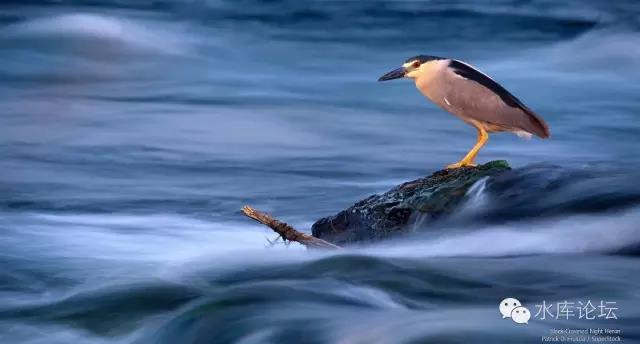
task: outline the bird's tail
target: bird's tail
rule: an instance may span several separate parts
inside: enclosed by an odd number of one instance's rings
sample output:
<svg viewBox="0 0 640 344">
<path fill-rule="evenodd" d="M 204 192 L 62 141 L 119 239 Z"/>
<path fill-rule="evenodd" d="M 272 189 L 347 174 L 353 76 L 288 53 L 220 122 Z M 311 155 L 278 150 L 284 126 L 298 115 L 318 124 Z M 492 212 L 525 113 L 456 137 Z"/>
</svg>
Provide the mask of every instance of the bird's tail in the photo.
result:
<svg viewBox="0 0 640 344">
<path fill-rule="evenodd" d="M 526 131 L 530 133 L 534 134 L 539 137 L 545 139 L 550 137 L 550 132 L 548 124 L 539 116 L 534 112 L 530 109 L 524 106 L 524 110 L 530 118 L 530 122 Z"/>
</svg>

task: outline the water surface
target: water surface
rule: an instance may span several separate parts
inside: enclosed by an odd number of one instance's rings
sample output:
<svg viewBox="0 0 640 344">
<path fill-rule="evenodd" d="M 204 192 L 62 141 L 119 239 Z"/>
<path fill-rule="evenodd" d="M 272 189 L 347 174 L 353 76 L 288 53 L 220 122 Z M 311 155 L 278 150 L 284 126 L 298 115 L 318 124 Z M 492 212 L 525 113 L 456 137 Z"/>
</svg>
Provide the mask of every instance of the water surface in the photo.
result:
<svg viewBox="0 0 640 344">
<path fill-rule="evenodd" d="M 538 342 L 552 328 L 621 328 L 625 342 L 640 341 L 640 270 L 637 255 L 640 239 L 640 160 L 640 83 L 640 6 L 635 1 L 497 1 L 490 5 L 476 2 L 228 1 L 162 1 L 5 2 L 0 8 L 0 245 L 0 343 L 315 343 Z M 459 159 L 473 145 L 475 130 L 425 101 L 408 80 L 377 84 L 377 77 L 418 53 L 463 58 L 491 75 L 548 121 L 553 139 L 524 141 L 510 134 L 493 135 L 479 160 L 507 159 L 516 170 L 506 177 L 477 186 L 460 212 L 409 238 L 332 253 L 308 252 L 294 245 L 266 247 L 273 234 L 239 215 L 241 205 L 252 204 L 302 229 L 364 197 L 427 174 Z M 510 295 L 532 308 L 543 301 L 617 301 L 617 319 L 534 319 L 522 326 L 500 317 L 496 303 Z"/>
</svg>

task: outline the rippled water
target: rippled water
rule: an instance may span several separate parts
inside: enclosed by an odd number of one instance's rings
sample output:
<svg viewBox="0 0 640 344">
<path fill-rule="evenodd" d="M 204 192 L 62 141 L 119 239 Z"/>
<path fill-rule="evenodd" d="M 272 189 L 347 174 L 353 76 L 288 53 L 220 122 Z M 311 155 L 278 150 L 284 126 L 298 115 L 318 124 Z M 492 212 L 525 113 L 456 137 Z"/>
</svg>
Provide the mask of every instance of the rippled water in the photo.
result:
<svg viewBox="0 0 640 344">
<path fill-rule="evenodd" d="M 4 2 L 0 7 L 0 257 L 0 343 L 310 343 L 537 342 L 553 328 L 621 328 L 625 342 L 640 341 L 640 267 L 637 256 L 640 242 L 640 114 L 640 7 L 636 1 L 497 1 L 490 5 L 483 2 L 222 1 Z M 243 218 L 238 211 L 244 203 L 268 211 L 302 229 L 368 195 L 429 173 L 462 157 L 476 136 L 468 126 L 423 100 L 410 82 L 376 83 L 376 78 L 417 53 L 463 58 L 493 76 L 549 122 L 553 139 L 524 141 L 507 134 L 494 135 L 479 160 L 508 159 L 515 171 L 475 186 L 460 212 L 410 236 L 389 242 L 332 252 L 308 252 L 298 246 L 267 247 L 271 232 Z M 542 302 L 601 300 L 617 302 L 617 319 L 532 319 L 527 326 L 501 319 L 497 303 L 510 295 L 531 307 Z"/>
</svg>

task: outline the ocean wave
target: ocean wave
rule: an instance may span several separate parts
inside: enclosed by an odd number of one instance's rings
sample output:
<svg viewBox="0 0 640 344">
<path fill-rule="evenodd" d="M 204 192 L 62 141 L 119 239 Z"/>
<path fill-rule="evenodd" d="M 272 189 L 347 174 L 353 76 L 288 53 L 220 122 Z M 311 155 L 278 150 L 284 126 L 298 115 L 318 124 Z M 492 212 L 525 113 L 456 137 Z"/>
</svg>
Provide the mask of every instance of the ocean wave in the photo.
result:
<svg viewBox="0 0 640 344">
<path fill-rule="evenodd" d="M 174 55 L 189 53 L 191 38 L 176 27 L 168 27 L 166 22 L 161 25 L 148 21 L 118 18 L 110 16 L 86 13 L 75 13 L 28 19 L 6 26 L 0 30 L 0 44 L 7 48 L 24 46 L 34 49 L 61 49 L 66 52 L 70 49 L 75 52 L 96 58 L 112 58 L 114 54 L 137 53 L 147 52 Z"/>
<path fill-rule="evenodd" d="M 527 78 L 545 77 L 562 82 L 576 79 L 586 81 L 600 80 L 600 82 L 611 82 L 611 76 L 617 76 L 616 80 L 623 80 L 630 75 L 640 74 L 640 38 L 637 31 L 626 27 L 599 27 L 584 32 L 576 37 L 547 45 L 534 47 L 512 55 L 504 59 L 490 62 L 487 70 L 508 76 L 521 75 L 526 74 Z M 560 74 L 564 78 L 559 78 Z"/>
<path fill-rule="evenodd" d="M 405 251 L 406 245 L 422 247 L 413 251 L 435 256 L 491 256 L 572 253 L 616 253 L 640 243 L 640 230 L 634 225 L 640 218 L 640 189 L 634 182 L 638 177 L 636 171 L 595 165 L 566 168 L 545 164 L 537 164 L 514 169 L 494 177 L 479 181 L 469 190 L 466 201 L 457 211 L 424 226 L 418 218 L 412 227 L 420 239 L 406 243 L 401 240 L 387 248 L 390 252 Z M 28 202 L 16 197 L 10 198 L 3 203 L 5 218 L 0 223 L 9 228 L 20 227 L 15 240 L 25 241 L 19 247 L 42 251 L 37 245 L 44 244 L 69 257 L 89 255 L 106 259 L 128 259 L 135 256 L 138 261 L 186 260 L 210 252 L 222 254 L 234 251 L 255 251 L 263 248 L 270 233 L 257 226 L 249 226 L 236 222 L 210 222 L 205 218 L 196 218 L 185 215 L 164 215 L 149 213 L 151 208 L 181 210 L 187 213 L 209 206 L 211 200 L 188 199 L 149 200 L 134 192 L 121 199 L 83 199 L 82 204 L 66 199 Z M 100 213 L 79 213 L 70 209 L 100 210 Z M 175 247 L 171 252 L 164 252 L 165 245 Z M 584 237 L 583 241 L 571 241 L 574 236 Z M 66 228 L 64 235 L 53 228 Z M 214 203 L 226 200 L 212 196 Z M 225 213 L 224 217 L 233 221 L 232 214 Z M 303 217 L 300 221 L 309 224 L 309 217 Z M 200 246 L 204 241 L 211 246 Z"/>
<path fill-rule="evenodd" d="M 416 235 L 409 241 L 400 241 L 395 244 L 381 244 L 376 248 L 367 248 L 373 253 L 384 256 L 407 257 L 455 257 L 459 256 L 476 257 L 496 257 L 538 255 L 542 254 L 619 253 L 633 253 L 640 243 L 640 227 L 636 226 L 640 219 L 640 208 L 627 211 L 596 216 L 590 215 L 565 217 L 540 221 L 520 221 L 502 225 L 482 226 L 472 229 L 449 228 L 433 233 Z"/>
<path fill-rule="evenodd" d="M 176 279 L 176 272 L 188 266 L 188 271 L 206 270 L 222 272 L 268 265 L 283 261 L 292 262 L 312 261 L 333 256 L 353 255 L 386 258 L 422 259 L 432 257 L 500 257 L 571 254 L 635 254 L 640 244 L 640 207 L 625 211 L 596 215 L 579 215 L 538 220 L 516 221 L 498 225 L 447 226 L 376 244 L 352 247 L 333 252 L 306 252 L 298 245 L 269 247 L 267 239 L 275 234 L 259 226 L 236 223 L 216 224 L 183 216 L 135 215 L 126 216 L 92 215 L 7 215 L 1 224 L 5 233 L 0 245 L 7 258 L 6 272 L 12 271 L 24 259 L 39 261 L 58 261 L 64 264 L 50 265 L 34 275 L 42 266 L 25 275 L 17 269 L 13 276 L 23 276 L 16 280 L 37 280 L 40 274 L 72 277 L 81 283 L 100 284 L 107 275 L 110 282 L 130 283 L 155 276 Z M 91 270 L 79 275 L 75 275 L 80 267 Z M 217 262 L 213 270 L 210 265 L 212 259 Z M 147 271 L 150 264 L 157 268 Z M 69 284 L 62 279 L 60 286 Z M 21 228 L 13 232 L 12 227 Z"/>
<path fill-rule="evenodd" d="M 601 72 L 614 73 L 620 75 L 637 74 L 640 66 L 640 38 L 637 32 L 628 30 L 601 29 L 590 31 L 569 41 L 556 44 L 541 51 L 545 56 L 546 63 L 571 71 L 595 70 Z"/>
<path fill-rule="evenodd" d="M 312 333 L 317 342 L 334 343 L 347 338 L 356 342 L 402 343 L 416 338 L 438 338 L 453 329 L 477 334 L 483 326 L 501 325 L 494 303 L 517 290 L 520 295 L 528 295 L 536 301 L 540 299 L 554 300 L 591 294 L 596 287 L 601 293 L 630 292 L 633 282 L 621 279 L 638 265 L 626 257 L 597 257 L 594 253 L 614 253 L 629 245 L 638 243 L 640 211 L 637 207 L 626 212 L 594 216 L 581 216 L 433 232 L 376 245 L 323 252 L 302 250 L 296 245 L 265 248 L 270 231 L 259 226 L 240 223 L 217 224 L 184 216 L 164 215 L 29 214 L 23 213 L 6 216 L 0 226 L 13 225 L 20 230 L 4 230 L 0 243 L 4 269 L 0 274 L 5 302 L 0 308 L 0 322 L 23 329 L 12 336 L 33 340 L 43 335 L 37 332 L 29 334 L 25 326 L 34 324 L 52 331 L 52 342 L 77 337 L 77 329 L 85 333 L 84 340 L 97 343 L 109 340 L 138 343 L 210 342 L 231 343 L 259 341 L 290 342 Z M 363 328 L 380 328 L 382 339 L 369 336 Z M 601 268 L 586 273 L 584 267 L 590 259 Z M 637 319 L 637 312 L 627 311 L 625 319 Z M 411 325 L 430 322 L 429 327 Z"/>
</svg>

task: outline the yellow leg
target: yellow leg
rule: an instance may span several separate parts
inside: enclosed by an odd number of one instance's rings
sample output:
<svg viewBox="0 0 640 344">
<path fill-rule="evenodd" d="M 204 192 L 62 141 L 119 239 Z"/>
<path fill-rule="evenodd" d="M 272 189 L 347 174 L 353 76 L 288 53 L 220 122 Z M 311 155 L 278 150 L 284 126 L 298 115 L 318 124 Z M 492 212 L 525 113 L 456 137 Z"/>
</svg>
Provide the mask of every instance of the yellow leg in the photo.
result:
<svg viewBox="0 0 640 344">
<path fill-rule="evenodd" d="M 479 151 L 488 140 L 489 136 L 485 129 L 480 126 L 475 126 L 478 132 L 478 136 L 477 141 L 473 148 L 468 152 L 462 160 L 456 163 L 447 166 L 448 169 L 453 169 L 463 167 L 471 167 L 475 166 L 475 159 Z"/>
</svg>

